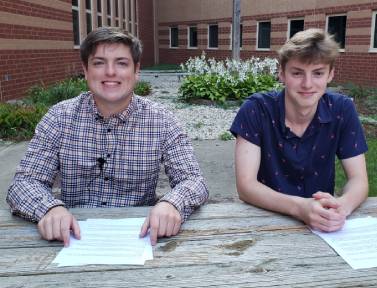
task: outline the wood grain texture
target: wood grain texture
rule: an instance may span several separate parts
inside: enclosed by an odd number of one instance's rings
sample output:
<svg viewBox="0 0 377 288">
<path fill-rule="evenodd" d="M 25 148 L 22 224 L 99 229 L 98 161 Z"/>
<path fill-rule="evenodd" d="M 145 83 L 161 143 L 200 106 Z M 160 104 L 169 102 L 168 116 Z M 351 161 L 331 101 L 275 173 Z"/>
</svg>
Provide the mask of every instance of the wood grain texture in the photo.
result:
<svg viewBox="0 0 377 288">
<path fill-rule="evenodd" d="M 207 204 L 197 211 L 183 226 L 179 235 L 168 239 L 160 239 L 158 244 L 154 247 L 154 259 L 143 266 L 113 265 L 91 265 L 75 267 L 58 267 L 51 263 L 63 245 L 59 243 L 42 240 L 37 232 L 36 225 L 10 215 L 8 210 L 0 210 L 0 287 L 54 287 L 63 285 L 67 287 L 248 287 L 377 287 L 377 268 L 354 270 L 323 241 L 317 236 L 311 233 L 304 224 L 291 218 L 240 203 Z M 90 218 L 109 218 L 142 217 L 148 214 L 149 207 L 133 207 L 135 208 L 97 209 L 71 209 L 79 220 Z M 369 215 L 377 217 L 377 198 L 369 198 L 351 217 L 357 217 Z"/>
</svg>

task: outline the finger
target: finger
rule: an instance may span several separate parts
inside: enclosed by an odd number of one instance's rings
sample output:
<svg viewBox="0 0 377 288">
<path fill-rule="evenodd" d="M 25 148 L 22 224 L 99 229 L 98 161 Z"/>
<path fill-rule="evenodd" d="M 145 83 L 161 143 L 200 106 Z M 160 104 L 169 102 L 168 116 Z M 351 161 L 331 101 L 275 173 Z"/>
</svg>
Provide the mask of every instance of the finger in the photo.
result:
<svg viewBox="0 0 377 288">
<path fill-rule="evenodd" d="M 70 231 L 71 218 L 69 217 L 65 217 L 61 219 L 60 228 L 61 238 L 60 238 L 63 242 L 65 247 L 69 247 Z"/>
<path fill-rule="evenodd" d="M 167 217 L 163 217 L 165 218 L 160 217 L 159 220 L 158 237 L 161 237 L 166 236 L 167 231 L 167 227 L 169 220 L 169 218 Z"/>
<path fill-rule="evenodd" d="M 81 239 L 81 232 L 80 227 L 78 223 L 78 222 L 75 217 L 73 217 L 72 222 L 72 226 L 73 234 L 76 239 Z"/>
<path fill-rule="evenodd" d="M 311 196 L 317 200 L 323 198 L 329 198 L 334 197 L 330 194 L 325 192 L 319 191 L 315 193 Z"/>
<path fill-rule="evenodd" d="M 166 223 L 166 227 L 165 236 L 169 237 L 173 235 L 173 231 L 175 226 L 175 221 L 173 219 L 169 219 L 167 225 Z"/>
<path fill-rule="evenodd" d="M 139 235 L 140 238 L 141 236 L 141 238 L 146 236 L 149 226 L 149 217 L 146 217 L 146 218 L 141 228 Z"/>
<path fill-rule="evenodd" d="M 53 240 L 53 235 L 52 224 L 52 220 L 50 218 L 46 218 L 43 223 L 43 224 L 45 239 L 51 241 L 49 240 Z"/>
<path fill-rule="evenodd" d="M 181 226 L 181 221 L 179 221 L 175 223 L 172 234 L 173 236 L 178 234 L 179 231 Z"/>
<path fill-rule="evenodd" d="M 159 218 L 155 217 L 151 217 L 150 220 L 150 235 L 151 243 L 153 246 L 156 245 L 157 241 L 158 233 L 160 222 Z"/>
</svg>

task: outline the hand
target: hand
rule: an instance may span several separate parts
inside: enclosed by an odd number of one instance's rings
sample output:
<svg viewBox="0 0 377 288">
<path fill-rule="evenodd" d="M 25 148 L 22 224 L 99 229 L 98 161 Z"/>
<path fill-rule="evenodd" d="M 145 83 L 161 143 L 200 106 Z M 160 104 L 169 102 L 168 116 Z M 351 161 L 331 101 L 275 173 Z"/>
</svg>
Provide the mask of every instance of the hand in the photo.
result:
<svg viewBox="0 0 377 288">
<path fill-rule="evenodd" d="M 75 238 L 80 240 L 80 229 L 77 221 L 73 215 L 64 207 L 58 206 L 49 210 L 45 215 L 38 223 L 38 228 L 39 232 L 44 239 L 49 240 L 56 240 L 63 241 L 65 247 L 69 247 L 70 231 L 72 230 Z"/>
<path fill-rule="evenodd" d="M 301 208 L 300 217 L 302 221 L 303 221 L 312 228 L 327 232 L 337 231 L 344 225 L 346 218 L 346 214 L 343 210 L 338 200 L 329 193 L 321 192 L 320 191 L 313 194 L 313 198 L 305 199 L 305 203 Z"/>
<path fill-rule="evenodd" d="M 176 235 L 179 232 L 181 224 L 181 216 L 177 209 L 171 204 L 167 202 L 163 201 L 158 203 L 152 208 L 141 229 L 140 233 L 140 237 L 144 237 L 147 233 L 149 228 L 150 232 L 151 244 L 154 245 L 157 243 L 157 237 L 162 237 L 166 236 L 168 237 Z"/>
</svg>

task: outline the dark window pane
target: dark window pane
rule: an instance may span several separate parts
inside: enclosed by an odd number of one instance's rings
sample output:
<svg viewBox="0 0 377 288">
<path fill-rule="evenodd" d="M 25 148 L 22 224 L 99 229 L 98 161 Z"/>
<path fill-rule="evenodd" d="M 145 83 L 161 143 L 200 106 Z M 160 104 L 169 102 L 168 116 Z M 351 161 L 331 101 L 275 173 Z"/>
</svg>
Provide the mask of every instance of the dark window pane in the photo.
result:
<svg viewBox="0 0 377 288">
<path fill-rule="evenodd" d="M 100 12 L 102 11 L 102 6 L 100 5 L 102 5 L 101 1 L 102 2 L 101 0 L 97 0 L 97 11 Z"/>
<path fill-rule="evenodd" d="M 97 19 L 98 23 L 98 27 L 102 27 L 102 16 L 98 16 Z"/>
<path fill-rule="evenodd" d="M 240 40 L 239 38 L 240 43 L 240 47 L 242 47 L 243 37 L 243 24 L 240 24 Z"/>
<path fill-rule="evenodd" d="M 197 42 L 197 27 L 190 27 L 189 30 L 189 47 L 197 47 L 198 43 Z"/>
<path fill-rule="evenodd" d="M 290 38 L 298 32 L 304 30 L 304 20 L 291 20 L 290 23 L 290 33 L 289 38 Z"/>
<path fill-rule="evenodd" d="M 115 26 L 118 27 L 119 27 L 119 22 L 118 18 L 115 22 Z"/>
<path fill-rule="evenodd" d="M 87 10 L 91 9 L 91 0 L 87 0 L 85 1 L 86 7 L 86 9 L 89 9 Z"/>
<path fill-rule="evenodd" d="M 131 0 L 128 0 L 128 15 L 130 21 L 131 19 Z"/>
<path fill-rule="evenodd" d="M 107 25 L 110 26 L 111 26 L 111 18 L 107 18 Z"/>
<path fill-rule="evenodd" d="M 179 32 L 177 27 L 171 27 L 170 30 L 170 47 L 178 47 L 178 32 Z"/>
<path fill-rule="evenodd" d="M 374 39 L 373 48 L 377 48 L 377 14 L 375 15 L 375 19 L 374 34 Z"/>
<path fill-rule="evenodd" d="M 271 26 L 271 22 L 259 22 L 258 29 L 258 48 L 270 48 L 270 42 Z"/>
<path fill-rule="evenodd" d="M 345 44 L 346 24 L 346 16 L 333 16 L 328 18 L 328 32 L 333 35 L 334 35 L 336 41 L 340 44 L 340 48 L 344 49 L 345 48 Z"/>
<path fill-rule="evenodd" d="M 218 25 L 210 25 L 209 28 L 209 48 L 217 48 L 218 46 Z"/>
<path fill-rule="evenodd" d="M 119 0 L 115 0 L 115 16 L 118 17 L 119 15 L 119 9 L 118 4 L 119 6 L 118 1 Z"/>
<path fill-rule="evenodd" d="M 72 0 L 72 6 L 78 6 L 78 0 Z"/>
<path fill-rule="evenodd" d="M 79 27 L 79 18 L 78 20 L 79 15 L 78 11 L 74 10 L 72 10 L 73 26 L 74 41 L 74 45 L 78 45 L 80 44 Z"/>
<path fill-rule="evenodd" d="M 92 30 L 92 22 L 91 15 L 90 13 L 86 13 L 86 21 L 87 29 L 87 33 L 90 33 Z"/>
<path fill-rule="evenodd" d="M 110 15 L 111 15 L 111 1 L 109 0 L 107 0 L 107 14 Z"/>
</svg>

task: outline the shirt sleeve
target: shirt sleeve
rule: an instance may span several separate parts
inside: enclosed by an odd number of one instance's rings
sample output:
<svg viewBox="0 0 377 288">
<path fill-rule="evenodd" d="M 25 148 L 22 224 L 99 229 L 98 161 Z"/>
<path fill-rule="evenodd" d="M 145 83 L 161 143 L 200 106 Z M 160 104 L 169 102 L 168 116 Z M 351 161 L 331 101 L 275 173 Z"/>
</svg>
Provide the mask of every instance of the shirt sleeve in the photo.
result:
<svg viewBox="0 0 377 288">
<path fill-rule="evenodd" d="M 183 132 L 176 119 L 173 115 L 170 115 L 166 127 L 166 133 L 163 145 L 163 159 L 166 175 L 167 173 L 172 190 L 163 196 L 159 201 L 166 201 L 172 204 L 179 212 L 182 218 L 182 223 L 186 220 L 196 208 L 203 204 L 208 198 L 208 190 L 203 177 L 202 177 L 199 165 L 194 154 L 192 145 L 187 135 Z"/>
<path fill-rule="evenodd" d="M 261 144 L 261 137 L 262 135 L 260 131 L 262 124 L 260 120 L 260 115 L 259 108 L 257 102 L 253 99 L 249 98 L 243 103 L 234 120 L 231 126 L 230 131 L 235 137 L 240 136 L 246 140 L 258 146 L 262 145 Z"/>
<path fill-rule="evenodd" d="M 341 127 L 341 131 L 337 153 L 339 159 L 345 159 L 349 158 L 365 153 L 368 149 L 363 129 L 361 124 L 353 102 L 351 99 L 346 98 L 344 104 L 341 119 L 342 123 Z"/>
<path fill-rule="evenodd" d="M 8 190 L 7 201 L 11 208 L 11 212 L 24 218 L 31 221 L 38 222 L 52 207 L 64 205 L 64 203 L 53 196 L 52 191 L 52 186 L 59 167 L 58 152 L 59 132 L 57 120 L 57 116 L 51 109 L 43 118 L 37 126 L 34 137 L 30 142 L 26 153 L 24 157 L 17 168 L 15 176 Z"/>
</svg>

